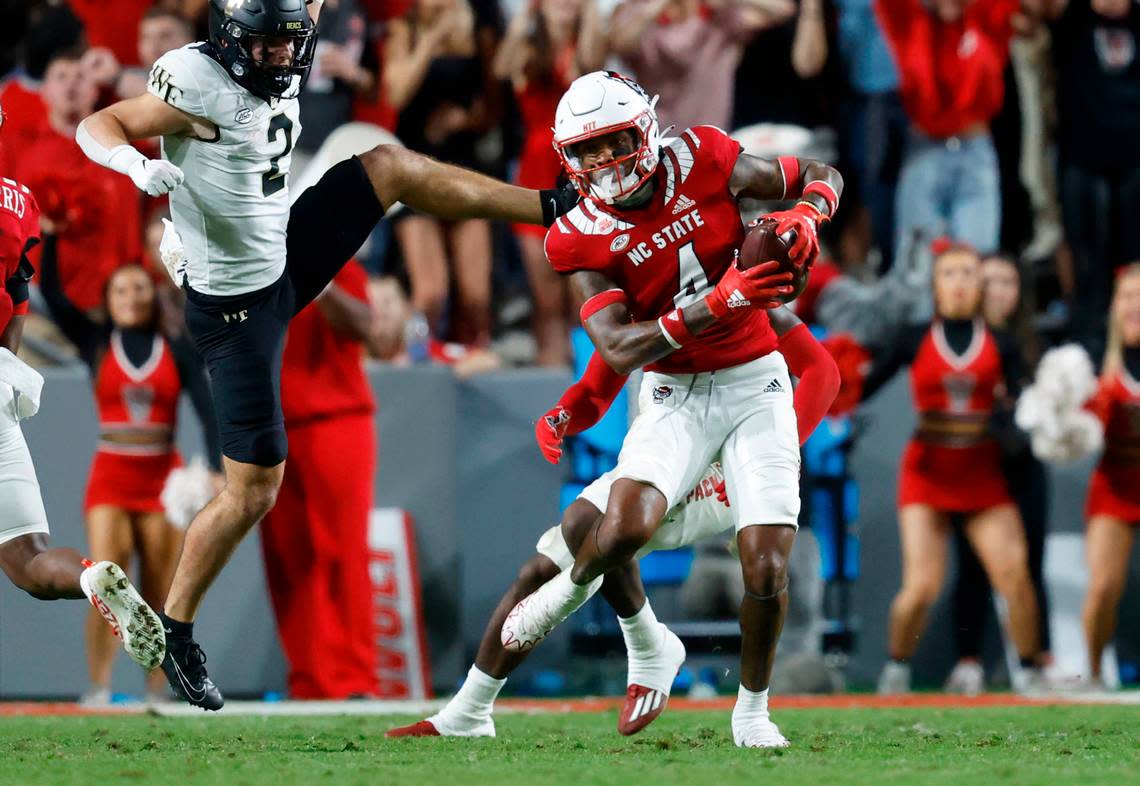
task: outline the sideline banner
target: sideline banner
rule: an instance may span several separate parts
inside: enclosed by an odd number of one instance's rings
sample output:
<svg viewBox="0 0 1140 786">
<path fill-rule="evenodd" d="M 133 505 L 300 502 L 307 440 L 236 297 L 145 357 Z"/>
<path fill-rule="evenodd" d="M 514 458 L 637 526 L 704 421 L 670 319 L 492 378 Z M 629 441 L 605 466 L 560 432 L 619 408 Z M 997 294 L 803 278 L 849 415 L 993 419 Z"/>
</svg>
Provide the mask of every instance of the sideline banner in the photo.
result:
<svg viewBox="0 0 1140 786">
<path fill-rule="evenodd" d="M 431 697 L 430 673 L 412 516 L 405 511 L 395 508 L 382 508 L 371 511 L 368 537 L 370 578 L 372 582 L 373 606 L 372 626 L 377 647 L 377 664 L 381 698 L 402 699 L 423 699 Z"/>
</svg>

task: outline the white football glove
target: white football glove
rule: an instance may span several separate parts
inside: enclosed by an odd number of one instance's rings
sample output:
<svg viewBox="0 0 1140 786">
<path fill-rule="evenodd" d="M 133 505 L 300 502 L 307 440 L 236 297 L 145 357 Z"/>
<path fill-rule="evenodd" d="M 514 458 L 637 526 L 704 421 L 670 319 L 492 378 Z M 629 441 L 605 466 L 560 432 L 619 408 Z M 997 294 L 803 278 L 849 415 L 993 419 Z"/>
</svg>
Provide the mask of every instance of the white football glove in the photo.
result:
<svg viewBox="0 0 1140 786">
<path fill-rule="evenodd" d="M 170 192 L 180 185 L 184 179 L 184 174 L 180 168 L 163 159 L 144 159 L 134 162 L 128 170 L 128 174 L 138 188 L 154 198 Z"/>
<path fill-rule="evenodd" d="M 164 230 L 159 247 L 159 253 L 161 261 L 175 285 L 181 287 L 185 267 L 184 263 L 185 255 L 183 243 L 172 222 L 168 219 L 162 218 Z"/>
</svg>

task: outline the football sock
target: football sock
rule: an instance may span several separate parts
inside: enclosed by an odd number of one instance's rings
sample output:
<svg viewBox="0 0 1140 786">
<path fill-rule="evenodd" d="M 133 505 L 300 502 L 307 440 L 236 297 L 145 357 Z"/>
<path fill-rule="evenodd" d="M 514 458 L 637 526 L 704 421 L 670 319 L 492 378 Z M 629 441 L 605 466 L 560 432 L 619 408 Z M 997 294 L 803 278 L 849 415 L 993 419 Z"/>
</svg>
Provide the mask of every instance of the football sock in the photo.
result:
<svg viewBox="0 0 1140 786">
<path fill-rule="evenodd" d="M 628 618 L 618 618 L 627 650 L 632 654 L 647 654 L 656 651 L 661 645 L 664 635 L 664 629 L 658 621 L 647 599 L 640 611 Z"/>
<path fill-rule="evenodd" d="M 506 678 L 498 679 L 491 677 L 473 665 L 470 669 L 464 682 L 457 693 L 433 719 L 449 727 L 453 726 L 466 727 L 480 723 L 490 718 L 495 700 L 506 682 Z"/>
<path fill-rule="evenodd" d="M 161 612 L 159 615 L 164 627 L 169 634 L 178 637 L 192 638 L 194 622 L 182 622 L 174 619 Z"/>
<path fill-rule="evenodd" d="M 751 691 L 741 684 L 738 691 L 738 697 L 732 713 L 732 727 L 746 726 L 757 721 L 765 721 L 769 720 L 768 703 L 768 696 L 769 692 L 767 688 L 758 692 Z"/>
</svg>

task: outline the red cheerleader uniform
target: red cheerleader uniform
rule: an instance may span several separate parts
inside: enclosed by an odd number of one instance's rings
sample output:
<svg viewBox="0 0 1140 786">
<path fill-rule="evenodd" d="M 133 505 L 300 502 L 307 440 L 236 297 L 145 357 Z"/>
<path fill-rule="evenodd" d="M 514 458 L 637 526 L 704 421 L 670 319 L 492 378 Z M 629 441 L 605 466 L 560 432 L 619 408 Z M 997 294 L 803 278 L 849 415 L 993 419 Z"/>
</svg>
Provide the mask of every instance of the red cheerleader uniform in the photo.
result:
<svg viewBox="0 0 1140 786">
<path fill-rule="evenodd" d="M 173 354 L 164 338 L 156 332 L 150 357 L 140 366 L 134 366 L 125 352 L 121 333 L 114 330 L 94 376 L 94 393 L 102 435 L 127 433 L 161 437 L 152 444 L 132 445 L 100 439 L 90 472 L 85 502 L 85 511 L 97 505 L 113 505 L 135 513 L 162 512 L 161 492 L 169 472 L 181 462 L 173 443 L 178 403 L 182 386 Z"/>
<path fill-rule="evenodd" d="M 1140 525 L 1140 383 L 1124 368 L 1119 371 L 1102 377 L 1098 391 L 1086 406 L 1105 424 L 1105 450 L 1091 477 L 1086 505 L 1086 519 L 1101 515 L 1114 517 L 1134 525 Z"/>
<path fill-rule="evenodd" d="M 900 365 L 910 363 L 912 399 L 919 414 L 919 425 L 905 449 L 900 462 L 898 505 L 925 504 L 943 512 L 974 513 L 1012 502 L 1001 467 L 1001 448 L 988 431 L 995 404 L 995 389 L 1006 379 L 1018 379 L 1015 347 L 986 327 L 980 319 L 972 324 L 958 320 L 951 328 L 970 337 L 967 345 L 954 349 L 947 337 L 947 327 L 941 319 L 908 334 L 898 345 L 890 361 L 873 369 L 867 380 L 864 396 L 869 396 L 888 379 Z"/>
<path fill-rule="evenodd" d="M 528 80 L 522 89 L 515 92 L 526 137 L 520 154 L 516 183 L 521 187 L 537 190 L 553 188 L 562 170 L 561 161 L 552 143 L 556 109 L 561 96 L 569 86 L 569 81 L 556 69 L 549 80 Z M 546 229 L 540 226 L 527 224 L 515 224 L 513 228 L 516 235 L 530 235 L 541 239 L 545 237 Z"/>
</svg>

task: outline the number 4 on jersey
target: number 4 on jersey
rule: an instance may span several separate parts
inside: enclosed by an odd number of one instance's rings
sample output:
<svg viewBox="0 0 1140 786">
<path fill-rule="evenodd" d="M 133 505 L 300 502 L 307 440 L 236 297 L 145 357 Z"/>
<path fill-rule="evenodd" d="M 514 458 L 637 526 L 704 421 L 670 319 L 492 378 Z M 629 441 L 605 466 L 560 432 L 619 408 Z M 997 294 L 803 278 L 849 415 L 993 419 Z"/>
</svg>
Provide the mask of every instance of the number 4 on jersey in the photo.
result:
<svg viewBox="0 0 1140 786">
<path fill-rule="evenodd" d="M 693 242 L 689 242 L 678 249 L 679 261 L 679 274 L 680 288 L 674 299 L 675 308 L 684 308 L 704 298 L 711 290 L 705 271 L 696 254 Z"/>
</svg>

